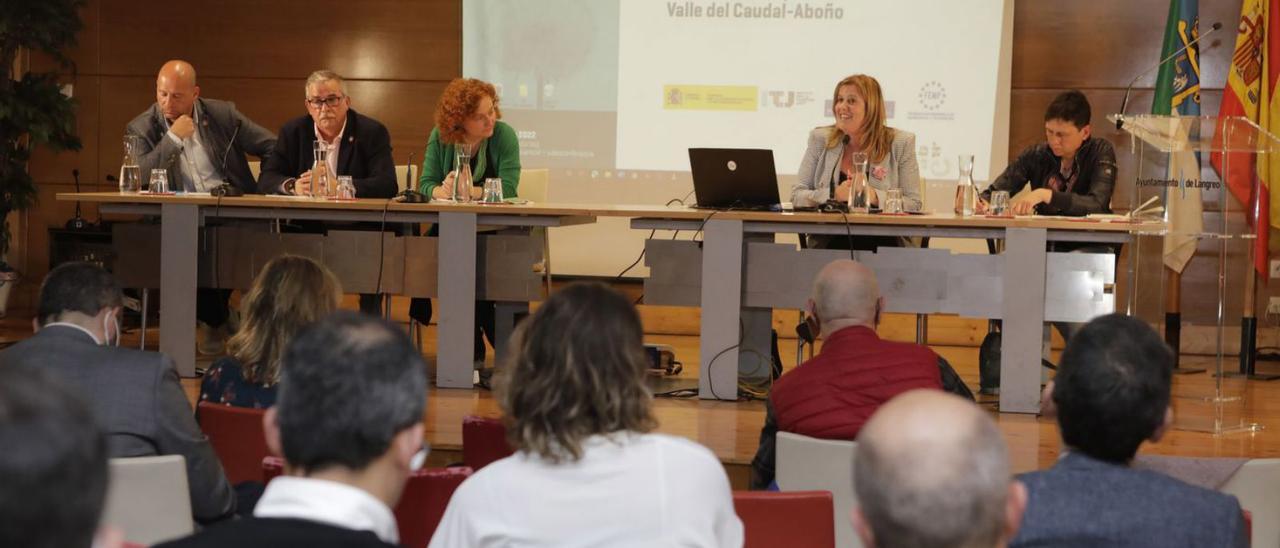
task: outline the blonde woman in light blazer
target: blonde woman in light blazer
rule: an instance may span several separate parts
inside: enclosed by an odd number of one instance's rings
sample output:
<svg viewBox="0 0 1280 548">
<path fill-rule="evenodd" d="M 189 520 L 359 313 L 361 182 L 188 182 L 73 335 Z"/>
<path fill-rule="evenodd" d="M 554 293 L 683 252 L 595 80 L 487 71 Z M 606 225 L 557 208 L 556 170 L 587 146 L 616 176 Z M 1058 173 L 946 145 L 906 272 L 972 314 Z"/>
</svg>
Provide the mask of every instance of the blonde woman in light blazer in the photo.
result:
<svg viewBox="0 0 1280 548">
<path fill-rule="evenodd" d="M 797 183 L 792 187 L 791 200 L 795 207 L 814 207 L 827 201 L 833 181 L 838 181 L 835 190 L 835 200 L 847 202 L 849 191 L 848 175 L 852 170 L 852 152 L 864 152 L 868 154 L 870 165 L 869 183 L 873 190 L 872 205 L 877 205 L 887 190 L 896 189 L 901 191 L 904 210 L 917 211 L 921 208 L 919 168 L 916 157 L 914 134 L 885 126 L 886 114 L 880 85 L 873 77 L 859 74 L 846 77 L 837 84 L 833 96 L 834 125 L 813 129 L 810 133 L 806 151 L 798 172 Z M 855 242 L 854 248 L 874 249 L 875 245 L 893 245 L 888 238 L 855 237 L 870 248 Z M 832 239 L 822 238 L 819 244 L 844 245 L 845 238 Z"/>
</svg>

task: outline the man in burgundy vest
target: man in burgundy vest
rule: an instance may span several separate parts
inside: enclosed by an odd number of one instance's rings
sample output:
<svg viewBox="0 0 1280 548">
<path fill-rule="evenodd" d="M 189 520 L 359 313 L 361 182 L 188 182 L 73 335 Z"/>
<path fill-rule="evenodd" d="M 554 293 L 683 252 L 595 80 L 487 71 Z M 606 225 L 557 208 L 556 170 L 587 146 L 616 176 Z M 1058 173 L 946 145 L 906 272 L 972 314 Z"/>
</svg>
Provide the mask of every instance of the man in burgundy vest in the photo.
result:
<svg viewBox="0 0 1280 548">
<path fill-rule="evenodd" d="M 875 331 L 883 306 L 874 273 L 867 267 L 851 260 L 837 260 L 824 267 L 815 279 L 808 307 L 809 314 L 815 319 L 824 340 L 819 354 L 781 377 L 774 384 L 767 405 L 767 415 L 758 451 L 752 463 L 752 489 L 766 488 L 773 481 L 775 468 L 775 434 L 780 430 L 818 438 L 852 440 L 878 407 L 900 393 L 917 388 L 942 389 L 939 358 L 931 349 L 920 345 L 881 340 Z"/>
</svg>

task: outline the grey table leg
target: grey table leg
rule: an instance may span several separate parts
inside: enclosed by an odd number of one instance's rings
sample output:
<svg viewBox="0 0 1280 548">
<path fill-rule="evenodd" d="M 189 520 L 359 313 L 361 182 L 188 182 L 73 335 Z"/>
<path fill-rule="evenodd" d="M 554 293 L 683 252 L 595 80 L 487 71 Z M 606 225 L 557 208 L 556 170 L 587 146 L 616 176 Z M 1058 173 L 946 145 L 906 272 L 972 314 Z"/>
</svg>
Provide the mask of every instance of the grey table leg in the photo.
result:
<svg viewBox="0 0 1280 548">
<path fill-rule="evenodd" d="M 1037 413 L 1039 408 L 1040 378 L 1046 276 L 1046 229 L 1010 228 L 1007 232 L 1004 257 L 1003 306 L 1003 324 L 1002 331 L 1000 412 Z"/>
<path fill-rule="evenodd" d="M 528 302 L 499 301 L 495 302 L 495 338 L 494 344 L 495 350 L 495 365 L 505 359 L 512 349 L 510 344 L 518 316 L 529 314 L 530 307 Z"/>
<path fill-rule="evenodd" d="M 160 312 L 161 327 L 159 349 L 174 360 L 178 375 L 192 378 L 195 374 L 197 266 L 198 258 L 199 206 L 187 204 L 166 203 L 161 206 L 161 216 L 163 228 L 161 238 L 161 275 L 160 288 L 164 297 L 161 301 Z"/>
<path fill-rule="evenodd" d="M 740 331 L 744 257 L 743 238 L 743 222 L 738 220 L 711 219 L 704 226 L 704 235 L 701 292 L 700 363 L 699 396 L 704 399 L 736 400 L 737 396 L 737 379 L 740 360 L 738 347 Z"/>
<path fill-rule="evenodd" d="M 441 212 L 439 218 L 438 302 L 440 306 L 437 351 L 437 386 L 452 388 L 472 388 L 474 360 L 473 356 L 476 286 L 476 233 L 477 221 L 475 213 Z"/>
</svg>

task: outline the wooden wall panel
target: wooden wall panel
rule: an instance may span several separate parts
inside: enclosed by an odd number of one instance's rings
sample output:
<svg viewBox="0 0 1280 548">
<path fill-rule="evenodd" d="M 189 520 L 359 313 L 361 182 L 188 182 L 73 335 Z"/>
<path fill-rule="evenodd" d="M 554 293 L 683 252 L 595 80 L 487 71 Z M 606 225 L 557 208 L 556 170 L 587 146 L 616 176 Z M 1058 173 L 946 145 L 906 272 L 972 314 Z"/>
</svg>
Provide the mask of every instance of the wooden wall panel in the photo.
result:
<svg viewBox="0 0 1280 548">
<path fill-rule="evenodd" d="M 1076 0 L 1067 3 L 1037 0 L 1015 1 L 1012 88 L 1123 88 L 1137 75 L 1158 61 L 1169 2 L 1165 0 Z M 1213 22 L 1221 22 L 1224 28 L 1204 40 L 1214 47 L 1202 47 L 1202 80 L 1207 88 L 1222 88 L 1234 42 L 1234 31 L 1240 8 L 1240 0 L 1200 0 L 1201 33 L 1207 31 Z M 1137 86 L 1149 88 L 1154 85 L 1155 72 L 1138 81 Z"/>
<path fill-rule="evenodd" d="M 447 80 L 461 71 L 461 3 L 457 0 L 321 0 L 269 2 L 254 0 L 225 0 L 214 6 L 208 3 L 105 0 L 102 16 L 101 73 L 119 75 L 152 75 L 166 59 L 183 58 L 192 62 L 203 77 L 303 78 L 314 69 L 327 67 L 354 79 L 405 80 Z"/>
</svg>

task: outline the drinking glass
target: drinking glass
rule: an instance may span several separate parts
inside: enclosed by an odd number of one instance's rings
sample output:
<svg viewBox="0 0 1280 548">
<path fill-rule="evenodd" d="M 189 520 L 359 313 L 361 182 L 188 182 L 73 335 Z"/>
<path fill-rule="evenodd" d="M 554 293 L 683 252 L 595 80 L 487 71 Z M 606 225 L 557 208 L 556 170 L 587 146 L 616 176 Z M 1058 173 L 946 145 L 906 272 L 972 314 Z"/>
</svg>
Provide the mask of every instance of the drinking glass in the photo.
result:
<svg viewBox="0 0 1280 548">
<path fill-rule="evenodd" d="M 1008 191 L 994 191 L 991 195 L 991 199 L 989 205 L 989 214 L 996 216 L 1010 216 L 1009 203 L 1010 195 Z"/>
<path fill-rule="evenodd" d="M 168 192 L 167 170 L 158 168 L 150 170 L 149 179 L 148 192 L 152 194 L 163 194 Z"/>
<path fill-rule="evenodd" d="M 347 175 L 346 175 L 336 177 L 338 182 L 337 186 L 335 199 L 340 200 L 356 200 L 356 191 L 354 186 L 352 177 Z"/>
<path fill-rule="evenodd" d="M 500 178 L 486 178 L 484 181 L 483 190 L 482 203 L 493 204 L 502 203 L 504 199 L 502 186 L 502 182 Z"/>
<path fill-rule="evenodd" d="M 882 209 L 885 214 L 899 214 L 903 213 L 903 204 L 902 193 L 900 189 L 887 189 Z"/>
</svg>

